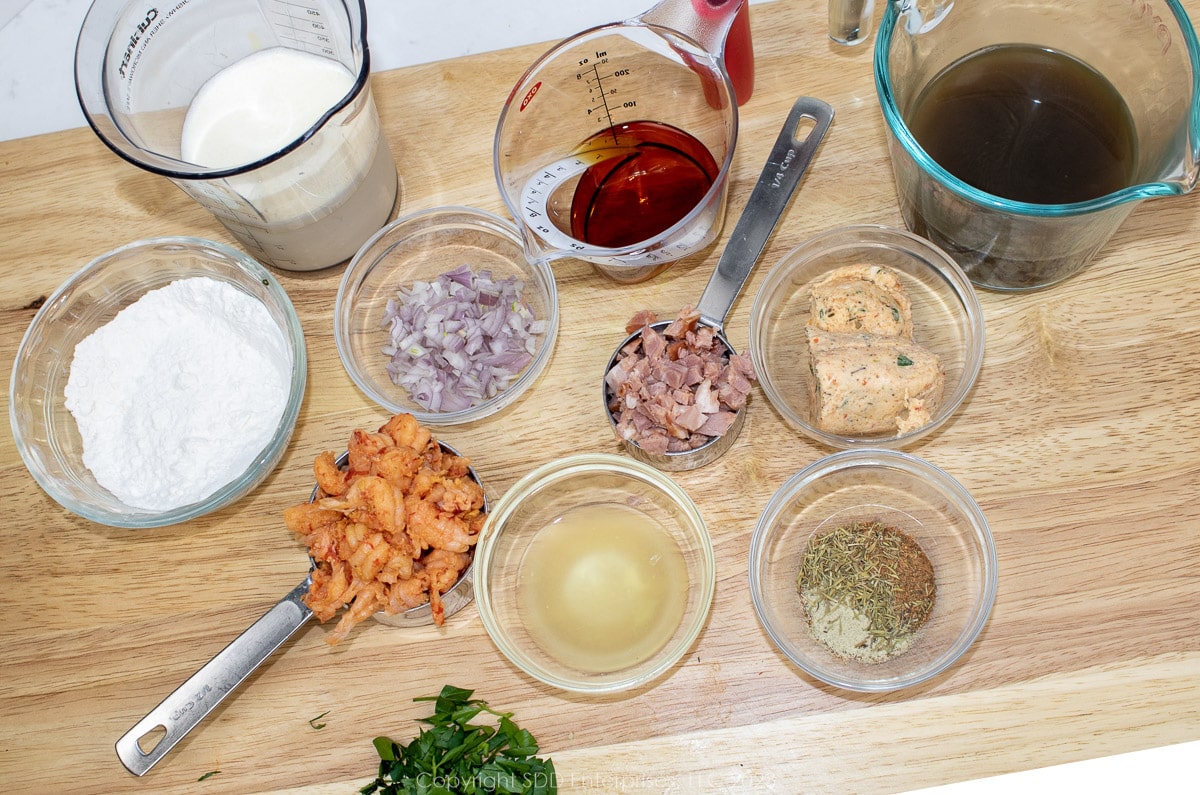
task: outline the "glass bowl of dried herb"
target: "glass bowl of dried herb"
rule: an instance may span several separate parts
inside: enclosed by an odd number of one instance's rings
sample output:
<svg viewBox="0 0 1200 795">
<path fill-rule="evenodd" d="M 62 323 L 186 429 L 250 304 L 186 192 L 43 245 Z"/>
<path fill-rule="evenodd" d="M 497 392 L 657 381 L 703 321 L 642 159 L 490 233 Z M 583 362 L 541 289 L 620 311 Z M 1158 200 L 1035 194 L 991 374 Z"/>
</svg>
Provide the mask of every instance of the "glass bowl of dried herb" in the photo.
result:
<svg viewBox="0 0 1200 795">
<path fill-rule="evenodd" d="M 968 490 L 945 471 L 909 453 L 880 449 L 846 450 L 820 459 L 786 481 L 763 509 L 752 537 L 749 560 L 749 580 L 754 609 L 769 638 L 786 657 L 808 675 L 836 687 L 865 692 L 891 691 L 925 682 L 952 666 L 979 636 L 991 612 L 997 585 L 996 551 L 986 518 Z"/>
</svg>

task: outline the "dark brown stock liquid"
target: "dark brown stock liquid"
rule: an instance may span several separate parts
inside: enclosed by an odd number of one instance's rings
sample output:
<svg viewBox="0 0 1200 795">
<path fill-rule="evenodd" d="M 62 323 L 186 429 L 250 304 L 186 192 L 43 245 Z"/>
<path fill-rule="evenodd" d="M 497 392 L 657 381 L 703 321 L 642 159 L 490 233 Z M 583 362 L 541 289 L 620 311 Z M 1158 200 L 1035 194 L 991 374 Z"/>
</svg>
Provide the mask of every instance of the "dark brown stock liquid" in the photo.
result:
<svg viewBox="0 0 1200 795">
<path fill-rule="evenodd" d="M 951 65 L 924 87 L 906 122 L 918 143 L 947 171 L 976 188 L 1007 199 L 1038 204 L 1067 204 L 1099 198 L 1129 185 L 1136 154 L 1136 139 L 1131 115 L 1119 93 L 1103 76 L 1081 61 L 1055 51 L 1026 45 L 1005 45 L 978 51 Z"/>
<path fill-rule="evenodd" d="M 623 152 L 588 168 L 575 189 L 570 212 L 572 237 L 591 245 L 605 247 L 623 247 L 652 239 L 679 221 L 701 202 L 719 174 L 719 165 L 705 146 L 693 136 L 673 126 L 651 121 L 634 121 L 609 128 L 585 141 L 577 152 L 620 146 Z"/>
<path fill-rule="evenodd" d="M 938 164 L 967 184 L 1000 198 L 1042 205 L 1068 204 L 1096 199 L 1131 185 L 1137 157 L 1136 131 L 1127 105 L 1109 81 L 1087 64 L 1060 52 L 1016 43 L 979 50 L 950 65 L 929 82 L 908 111 L 906 122 L 915 139 Z M 1068 276 L 1104 243 L 1099 233 L 1082 233 L 1092 250 L 1050 255 L 1062 227 L 1055 223 L 1030 220 L 1009 228 L 986 210 L 964 213 L 929 194 L 903 208 L 911 230 L 942 246 L 960 262 L 972 281 L 986 286 L 1018 289 L 1049 284 Z"/>
</svg>

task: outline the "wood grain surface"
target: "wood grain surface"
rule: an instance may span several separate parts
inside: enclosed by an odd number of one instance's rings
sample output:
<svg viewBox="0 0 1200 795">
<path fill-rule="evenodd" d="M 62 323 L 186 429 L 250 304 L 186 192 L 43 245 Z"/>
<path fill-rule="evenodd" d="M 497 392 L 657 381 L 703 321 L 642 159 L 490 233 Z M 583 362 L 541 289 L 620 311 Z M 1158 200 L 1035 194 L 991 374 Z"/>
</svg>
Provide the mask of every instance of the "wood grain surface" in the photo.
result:
<svg viewBox="0 0 1200 795">
<path fill-rule="evenodd" d="M 718 582 L 708 626 L 685 660 L 650 688 L 609 697 L 577 697 L 543 687 L 505 662 L 487 636 L 472 605 L 440 628 L 397 630 L 369 621 L 333 650 L 322 642 L 329 626 L 307 625 L 142 780 L 127 774 L 112 750 L 116 738 L 305 577 L 306 555 L 280 521 L 283 509 L 308 497 L 314 455 L 343 448 L 350 431 L 386 420 L 344 374 L 332 338 L 332 310 L 341 269 L 278 275 L 301 315 L 309 351 L 308 392 L 287 454 L 260 488 L 227 510 L 180 526 L 138 531 L 102 527 L 69 514 L 43 493 L 25 470 L 10 434 L 0 435 L 0 538 L 7 557 L 0 576 L 0 789 L 12 792 L 349 792 L 375 774 L 375 735 L 408 740 L 428 706 L 411 702 L 452 682 L 515 714 L 555 760 L 564 792 L 890 792 L 1200 738 L 1200 500 L 1200 292 L 1195 288 L 1200 245 L 1200 193 L 1141 204 L 1086 272 L 1053 289 L 1022 295 L 981 293 L 988 345 L 978 384 L 955 418 L 909 451 L 943 467 L 973 492 L 990 522 L 999 556 L 999 588 L 992 619 L 964 659 L 925 686 L 887 695 L 857 695 L 826 687 L 804 675 L 775 650 L 754 617 L 747 588 L 747 546 L 756 518 L 774 491 L 795 471 L 830 452 L 789 429 L 756 387 L 740 440 L 716 464 L 675 477 L 698 503 L 716 546 Z M 850 222 L 901 226 L 867 48 L 839 48 L 826 40 L 824 5 L 814 0 L 783 0 L 752 7 L 758 85 L 743 112 L 727 218 L 736 218 L 796 95 L 816 95 L 836 107 L 835 124 L 726 325 L 733 345 L 744 350 L 754 290 L 783 253 L 815 233 Z M 0 367 L 6 372 L 40 301 L 93 257 L 137 238 L 184 233 L 234 243 L 222 227 L 169 183 L 117 159 L 87 128 L 0 144 Z M 669 313 L 698 296 L 719 256 L 720 243 L 641 285 L 619 286 L 581 262 L 557 263 L 563 327 L 551 365 L 528 395 L 495 417 L 440 434 L 473 460 L 494 499 L 534 466 L 577 450 L 619 451 L 599 404 L 601 370 L 635 308 Z M 538 45 L 377 74 L 373 85 L 402 179 L 401 213 L 454 203 L 505 213 L 491 171 L 495 120 L 512 84 L 544 47 Z"/>
</svg>

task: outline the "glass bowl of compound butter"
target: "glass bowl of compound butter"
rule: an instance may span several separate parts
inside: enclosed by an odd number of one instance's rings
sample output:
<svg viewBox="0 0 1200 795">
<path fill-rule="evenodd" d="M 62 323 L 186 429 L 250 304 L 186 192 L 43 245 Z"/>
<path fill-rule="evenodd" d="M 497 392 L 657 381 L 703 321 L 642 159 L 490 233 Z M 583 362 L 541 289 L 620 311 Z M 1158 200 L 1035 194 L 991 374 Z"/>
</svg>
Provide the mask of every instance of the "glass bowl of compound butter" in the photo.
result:
<svg viewBox="0 0 1200 795">
<path fill-rule="evenodd" d="M 606 693 L 647 685 L 670 670 L 691 648 L 705 624 L 715 588 L 714 553 L 706 527 L 694 503 L 672 479 L 653 467 L 613 454 L 579 454 L 547 463 L 519 480 L 491 510 L 475 550 L 475 599 L 485 628 L 500 651 L 518 668 L 541 682 L 572 692 Z"/>
<path fill-rule="evenodd" d="M 62 284 L 37 312 L 17 351 L 10 383 L 10 423 L 17 447 L 34 480 L 60 505 L 79 516 L 111 527 L 146 528 L 178 524 L 230 505 L 258 485 L 277 466 L 291 436 L 305 391 L 307 358 L 301 326 L 288 295 L 267 269 L 240 251 L 220 243 L 187 237 L 164 237 L 133 242 L 97 257 Z"/>
<path fill-rule="evenodd" d="M 990 616 L 997 585 L 996 551 L 986 518 L 968 491 L 948 473 L 913 455 L 894 450 L 845 450 L 816 461 L 784 483 L 762 511 L 750 542 L 749 581 L 754 609 L 769 638 L 788 659 L 808 675 L 828 684 L 851 690 L 873 692 L 896 690 L 925 682 L 950 668 L 976 640 Z"/>
<path fill-rule="evenodd" d="M 984 318 L 978 298 L 963 270 L 941 249 L 909 232 L 869 224 L 836 228 L 817 235 L 785 254 L 769 273 L 757 293 L 751 313 L 749 349 L 758 380 L 769 401 L 788 423 L 821 444 L 838 449 L 870 447 L 903 450 L 940 428 L 954 416 L 978 380 L 984 353 Z"/>
</svg>

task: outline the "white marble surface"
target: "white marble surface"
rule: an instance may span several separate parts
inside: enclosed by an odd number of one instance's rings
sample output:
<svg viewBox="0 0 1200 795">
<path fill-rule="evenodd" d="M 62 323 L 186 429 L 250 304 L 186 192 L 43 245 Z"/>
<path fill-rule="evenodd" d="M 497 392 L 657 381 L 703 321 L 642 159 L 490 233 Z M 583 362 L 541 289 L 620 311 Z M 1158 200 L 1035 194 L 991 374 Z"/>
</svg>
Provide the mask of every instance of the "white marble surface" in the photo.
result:
<svg viewBox="0 0 1200 795">
<path fill-rule="evenodd" d="M 577 0 L 471 0 L 368 0 L 368 35 L 374 69 L 383 70 L 540 41 L 557 40 L 590 26 L 633 16 L 649 6 L 648 0 L 605 0 L 604 4 Z M 0 140 L 8 140 L 86 125 L 74 92 L 73 61 L 75 38 L 91 0 L 0 0 Z M 1014 792 L 1033 793 L 1087 792 L 1096 795 L 1136 792 L 1172 793 L 1196 792 L 1195 772 L 1200 766 L 1200 741 L 924 790 L 931 795 L 989 795 Z"/>
</svg>

